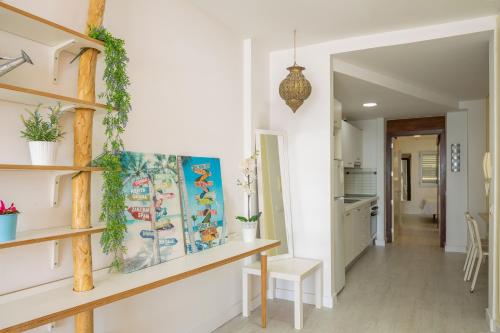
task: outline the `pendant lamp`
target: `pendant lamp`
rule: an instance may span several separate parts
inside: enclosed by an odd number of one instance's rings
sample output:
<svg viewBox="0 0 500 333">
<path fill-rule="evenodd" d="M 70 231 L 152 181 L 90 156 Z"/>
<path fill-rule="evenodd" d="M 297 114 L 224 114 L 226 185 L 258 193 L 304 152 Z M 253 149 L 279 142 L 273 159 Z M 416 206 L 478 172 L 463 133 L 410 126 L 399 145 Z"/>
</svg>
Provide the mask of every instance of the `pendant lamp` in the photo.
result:
<svg viewBox="0 0 500 333">
<path fill-rule="evenodd" d="M 290 72 L 285 79 L 281 83 L 279 87 L 279 93 L 281 97 L 292 110 L 295 113 L 297 110 L 310 95 L 311 93 L 311 86 L 310 82 L 306 79 L 302 72 L 306 68 L 296 64 L 296 32 L 294 29 L 294 62 L 293 66 L 286 68 Z"/>
</svg>

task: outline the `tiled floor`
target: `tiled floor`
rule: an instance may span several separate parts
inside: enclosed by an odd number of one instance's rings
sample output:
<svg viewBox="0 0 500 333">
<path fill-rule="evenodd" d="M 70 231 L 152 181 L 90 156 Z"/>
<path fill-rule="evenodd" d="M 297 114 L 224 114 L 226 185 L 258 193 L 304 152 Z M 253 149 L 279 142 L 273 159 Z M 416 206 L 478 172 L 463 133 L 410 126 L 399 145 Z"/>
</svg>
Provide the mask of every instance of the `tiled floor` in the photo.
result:
<svg viewBox="0 0 500 333">
<path fill-rule="evenodd" d="M 339 302 L 334 309 L 317 310 L 311 305 L 304 305 L 304 325 L 303 332 L 370 333 L 473 333 L 488 332 L 485 317 L 485 309 L 487 305 L 487 264 L 482 267 L 475 292 L 471 294 L 468 290 L 469 284 L 464 283 L 462 269 L 465 257 L 463 254 L 444 253 L 439 246 L 437 229 L 430 219 L 405 216 L 396 233 L 396 243 L 384 248 L 374 247 L 369 249 L 352 268 L 347 274 L 345 288 L 339 297 Z M 293 302 L 274 300 L 269 303 L 269 321 L 267 331 L 260 328 L 260 308 L 256 309 L 248 319 L 238 316 L 217 330 L 217 333 L 286 332 L 296 332 L 293 327 Z"/>
</svg>

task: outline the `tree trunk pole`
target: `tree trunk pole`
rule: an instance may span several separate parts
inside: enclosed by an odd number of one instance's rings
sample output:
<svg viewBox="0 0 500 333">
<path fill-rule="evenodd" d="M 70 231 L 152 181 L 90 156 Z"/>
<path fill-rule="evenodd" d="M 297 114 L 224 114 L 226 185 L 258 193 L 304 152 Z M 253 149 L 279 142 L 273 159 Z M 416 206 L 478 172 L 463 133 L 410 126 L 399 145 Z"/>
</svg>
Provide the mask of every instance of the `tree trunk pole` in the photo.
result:
<svg viewBox="0 0 500 333">
<path fill-rule="evenodd" d="M 90 235 L 73 237 L 72 241 L 73 263 L 74 279 L 73 288 L 75 292 L 83 292 L 93 289 L 91 242 Z M 86 166 L 92 161 L 92 130 L 94 109 L 77 108 L 73 124 L 74 132 L 74 166 Z M 82 172 L 72 179 L 72 229 L 89 228 L 91 224 L 90 217 L 90 202 L 91 172 Z M 98 51 L 92 49 L 87 51 L 81 56 L 79 66 L 77 95 L 79 99 L 90 102 L 95 102 L 95 76 Z M 101 26 L 104 12 L 105 0 L 89 0 L 88 14 L 86 32 L 93 26 Z M 93 333 L 93 309 L 75 315 L 75 333 Z"/>
</svg>

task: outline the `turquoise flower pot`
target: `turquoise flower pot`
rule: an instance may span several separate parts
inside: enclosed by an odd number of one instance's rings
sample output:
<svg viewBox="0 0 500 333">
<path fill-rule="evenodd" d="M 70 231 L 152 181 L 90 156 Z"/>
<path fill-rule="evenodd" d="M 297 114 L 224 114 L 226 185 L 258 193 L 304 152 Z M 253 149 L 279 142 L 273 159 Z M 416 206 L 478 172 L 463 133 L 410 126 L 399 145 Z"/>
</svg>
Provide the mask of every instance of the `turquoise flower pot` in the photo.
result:
<svg viewBox="0 0 500 333">
<path fill-rule="evenodd" d="M 8 214 L 4 215 L 0 215 L 0 242 L 4 242 L 8 241 L 15 240 L 16 236 L 17 222 L 17 215 L 19 214 Z"/>
</svg>

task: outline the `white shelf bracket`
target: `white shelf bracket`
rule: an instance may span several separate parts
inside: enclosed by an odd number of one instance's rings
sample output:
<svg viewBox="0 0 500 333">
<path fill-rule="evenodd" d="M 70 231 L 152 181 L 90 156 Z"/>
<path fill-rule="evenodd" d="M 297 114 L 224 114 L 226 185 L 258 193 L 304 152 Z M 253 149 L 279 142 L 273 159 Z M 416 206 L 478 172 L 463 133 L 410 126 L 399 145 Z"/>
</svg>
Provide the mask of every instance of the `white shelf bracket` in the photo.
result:
<svg viewBox="0 0 500 333">
<path fill-rule="evenodd" d="M 51 48 L 50 74 L 52 79 L 53 84 L 57 84 L 58 80 L 59 64 L 60 53 L 66 49 L 77 42 L 73 39 L 67 41 L 55 46 Z"/>
<path fill-rule="evenodd" d="M 60 266 L 60 242 L 59 240 L 55 240 L 51 242 L 51 255 L 50 268 L 53 270 Z"/>
<path fill-rule="evenodd" d="M 54 208 L 58 206 L 59 204 L 59 199 L 60 185 L 63 177 L 68 176 L 72 176 L 78 173 L 76 172 L 73 171 L 69 172 L 55 173 L 53 177 L 52 186 L 52 191 L 50 199 L 50 207 Z"/>
</svg>

